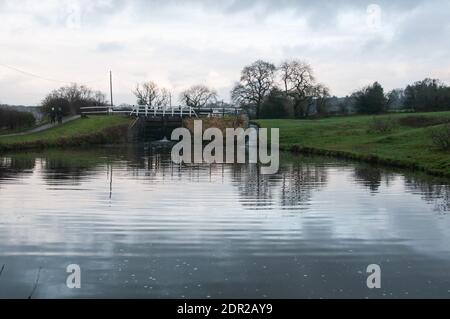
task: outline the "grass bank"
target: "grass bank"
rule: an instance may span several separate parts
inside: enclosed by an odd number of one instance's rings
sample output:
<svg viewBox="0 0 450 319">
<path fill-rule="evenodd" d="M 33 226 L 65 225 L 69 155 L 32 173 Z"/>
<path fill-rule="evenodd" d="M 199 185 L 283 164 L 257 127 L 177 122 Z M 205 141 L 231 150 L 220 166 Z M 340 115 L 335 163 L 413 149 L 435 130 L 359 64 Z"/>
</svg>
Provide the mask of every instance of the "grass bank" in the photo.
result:
<svg viewBox="0 0 450 319">
<path fill-rule="evenodd" d="M 127 136 L 128 127 L 131 121 L 129 118 L 118 116 L 101 116 L 76 120 L 53 128 L 45 131 L 27 135 L 7 137 L 0 137 L 0 152 L 17 150 L 34 149 L 54 147 L 78 146 L 94 144 L 114 143 L 123 141 Z"/>
<path fill-rule="evenodd" d="M 434 129 L 439 129 L 450 121 L 450 112 L 440 112 L 438 113 L 408 114 L 398 114 L 375 116 L 358 116 L 329 118 L 317 120 L 262 120 L 256 121 L 262 128 L 280 128 L 280 145 L 282 150 L 304 153 L 335 156 L 389 165 L 423 171 L 436 175 L 450 177 L 450 152 L 439 149 L 432 142 L 430 131 Z M 391 123 L 387 129 L 378 123 Z"/>
</svg>

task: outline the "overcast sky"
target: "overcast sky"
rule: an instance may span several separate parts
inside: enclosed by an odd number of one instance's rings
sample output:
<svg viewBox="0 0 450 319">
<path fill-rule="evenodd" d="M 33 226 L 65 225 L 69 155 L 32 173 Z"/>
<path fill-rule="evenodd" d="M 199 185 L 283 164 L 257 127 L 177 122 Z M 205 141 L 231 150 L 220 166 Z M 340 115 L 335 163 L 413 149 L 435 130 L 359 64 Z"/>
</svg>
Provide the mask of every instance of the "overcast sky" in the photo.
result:
<svg viewBox="0 0 450 319">
<path fill-rule="evenodd" d="M 238 80 L 242 67 L 258 59 L 264 59 L 277 64 L 286 59 L 296 58 L 308 61 L 315 70 L 318 80 L 328 86 L 335 95 L 344 96 L 365 85 L 377 80 L 388 90 L 428 77 L 438 78 L 450 85 L 450 0 L 368 1 L 234 0 L 217 1 L 81 0 L 0 0 L 0 103 L 33 105 L 39 103 L 49 90 L 65 85 L 64 81 L 84 83 L 95 89 L 109 91 L 108 71 L 113 69 L 115 104 L 136 102 L 131 91 L 137 82 L 152 80 L 172 90 L 176 94 L 190 85 L 202 83 L 216 88 L 222 99 L 227 100 L 233 83 Z M 6 66 L 15 68 L 38 76 L 21 73 Z"/>
</svg>

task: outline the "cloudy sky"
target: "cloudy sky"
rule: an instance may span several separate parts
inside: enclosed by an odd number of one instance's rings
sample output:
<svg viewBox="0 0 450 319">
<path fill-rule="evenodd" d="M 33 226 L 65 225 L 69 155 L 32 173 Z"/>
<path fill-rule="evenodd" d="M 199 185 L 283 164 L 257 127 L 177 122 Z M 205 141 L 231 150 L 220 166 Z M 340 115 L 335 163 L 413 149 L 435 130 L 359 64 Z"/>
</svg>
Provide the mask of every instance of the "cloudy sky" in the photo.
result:
<svg viewBox="0 0 450 319">
<path fill-rule="evenodd" d="M 53 89 L 71 82 L 84 83 L 90 87 L 108 92 L 109 88 L 108 71 L 113 69 L 115 104 L 136 102 L 131 91 L 136 84 L 150 79 L 168 88 L 176 94 L 190 85 L 201 83 L 215 87 L 224 100 L 228 100 L 230 88 L 238 78 L 242 67 L 258 59 L 265 59 L 277 64 L 286 59 L 296 58 L 308 61 L 314 68 L 319 81 L 330 87 L 333 95 L 344 96 L 365 85 L 378 80 L 388 89 L 396 88 L 426 77 L 437 77 L 450 85 L 450 0 L 345 1 L 259 0 L 192 1 L 132 0 L 0 0 L 0 103 L 37 105 L 46 93 Z"/>
</svg>

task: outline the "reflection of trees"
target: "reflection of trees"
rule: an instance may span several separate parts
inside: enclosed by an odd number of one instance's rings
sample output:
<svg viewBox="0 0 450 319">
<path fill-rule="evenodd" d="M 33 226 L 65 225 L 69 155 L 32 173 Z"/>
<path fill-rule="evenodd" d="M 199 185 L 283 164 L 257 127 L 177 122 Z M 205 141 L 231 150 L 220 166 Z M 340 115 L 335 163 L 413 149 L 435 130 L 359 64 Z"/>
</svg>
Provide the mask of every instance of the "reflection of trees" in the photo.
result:
<svg viewBox="0 0 450 319">
<path fill-rule="evenodd" d="M 242 202 L 244 206 L 258 207 L 259 208 L 272 206 L 272 202 L 274 195 L 274 189 L 277 183 L 279 185 L 279 180 L 273 176 L 260 174 L 260 166 L 249 164 L 243 164 L 239 165 L 232 165 L 232 175 L 233 185 L 237 186 Z"/>
<path fill-rule="evenodd" d="M 307 205 L 311 198 L 314 191 L 320 189 L 327 181 L 327 170 L 322 166 L 309 163 L 286 164 L 281 168 L 279 173 L 275 175 L 264 175 L 260 174 L 260 168 L 255 165 L 233 165 L 233 183 L 237 186 L 244 206 L 263 208 L 269 208 L 275 205 L 294 207 Z"/>
<path fill-rule="evenodd" d="M 378 167 L 374 167 L 369 165 L 362 164 L 355 166 L 354 171 L 354 178 L 356 182 L 362 185 L 367 188 L 372 192 L 378 192 L 379 188 L 383 181 L 388 187 L 393 177 L 394 179 L 394 174 L 384 171 Z"/>
<path fill-rule="evenodd" d="M 110 164 L 122 158 L 126 158 L 126 149 L 120 147 L 116 148 L 81 149 L 73 150 L 51 150 L 41 153 L 21 153 L 5 158 L 0 158 L 0 179 L 6 168 L 6 173 L 11 174 L 18 171 L 32 171 L 37 164 L 44 179 L 47 183 L 53 184 L 60 182 L 76 185 L 98 172 L 98 166 Z"/>
<path fill-rule="evenodd" d="M 283 178 L 281 190 L 281 206 L 295 206 L 307 204 L 311 199 L 313 191 L 322 188 L 327 182 L 327 172 L 325 167 L 312 164 L 292 164 L 282 169 L 282 178 Z"/>
<path fill-rule="evenodd" d="M 35 167 L 35 158 L 27 157 L 6 157 L 4 158 L 0 158 L 0 180 L 9 179 L 18 179 L 23 177 L 27 175 L 31 175 Z"/>
<path fill-rule="evenodd" d="M 405 185 L 407 189 L 414 193 L 420 194 L 423 200 L 430 204 L 432 204 L 435 206 L 435 210 L 440 213 L 445 213 L 450 212 L 450 184 L 443 184 L 436 180 L 432 181 L 425 179 L 421 179 L 417 178 L 407 177 L 405 180 Z M 445 181 L 447 183 L 449 182 Z"/>
<path fill-rule="evenodd" d="M 37 164 L 45 181 L 50 184 L 60 183 L 77 185 L 99 173 L 107 173 L 112 188 L 113 184 L 112 175 L 116 176 L 118 171 L 150 183 L 159 183 L 162 179 L 174 182 L 187 181 L 191 183 L 208 182 L 218 182 L 231 179 L 231 183 L 238 191 L 241 204 L 248 209 L 271 209 L 279 206 L 291 209 L 296 209 L 309 203 L 314 192 L 323 188 L 328 181 L 328 160 L 312 157 L 294 157 L 284 156 L 279 173 L 274 175 L 262 175 L 258 166 L 253 164 L 219 165 L 178 165 L 171 162 L 171 146 L 144 145 L 82 150 L 49 151 L 37 154 L 29 153 L 0 158 L 0 180 L 17 179 L 32 174 Z M 437 212 L 450 212 L 450 186 L 448 182 L 423 176 L 405 176 L 405 189 L 421 196 L 427 202 L 434 205 Z M 339 167 L 346 166 L 353 167 L 353 181 L 376 193 L 382 184 L 388 185 L 398 176 L 387 169 L 383 169 L 363 164 L 350 165 L 345 163 L 339 163 Z"/>
<path fill-rule="evenodd" d="M 43 178 L 49 183 L 54 183 L 71 181 L 73 185 L 77 185 L 81 182 L 83 178 L 89 176 L 89 171 L 93 170 L 93 167 L 90 165 L 86 165 L 71 163 L 64 159 L 60 158 L 53 158 L 45 158 L 42 162 L 42 170 Z"/>
<path fill-rule="evenodd" d="M 441 213 L 450 211 L 450 186 L 447 180 L 442 183 L 443 181 L 426 175 L 409 175 L 405 174 L 405 182 L 404 182 L 406 189 L 421 196 L 423 200 L 430 204 L 435 205 L 435 210 Z M 382 183 L 384 183 L 388 186 L 395 177 L 396 175 L 390 171 L 368 165 L 361 164 L 355 167 L 354 172 L 355 181 L 363 186 L 368 188 L 373 192 L 377 192 Z"/>
<path fill-rule="evenodd" d="M 283 164 L 278 174 L 270 175 L 261 174 L 259 166 L 254 164 L 195 165 L 179 165 L 171 163 L 170 148 L 151 145 L 135 149 L 135 153 L 131 154 L 133 159 L 127 166 L 127 172 L 137 178 L 143 178 L 149 182 L 157 182 L 161 180 L 179 181 L 186 180 L 193 183 L 229 178 L 238 191 L 241 204 L 248 209 L 270 209 L 276 206 L 286 206 L 298 208 L 299 206 L 308 204 L 314 191 L 319 189 L 327 183 L 327 168 L 314 160 L 308 159 L 299 161 L 296 159 Z"/>
<path fill-rule="evenodd" d="M 43 178 L 46 182 L 52 184 L 65 183 L 69 183 L 73 185 L 79 185 L 83 180 L 87 180 L 94 175 L 98 174 L 99 170 L 107 172 L 108 178 L 112 168 L 122 161 L 129 160 L 133 162 L 137 162 L 136 147 L 126 145 L 121 146 L 107 147 L 100 147 L 81 149 L 53 150 L 40 154 L 34 155 L 40 159 Z"/>
<path fill-rule="evenodd" d="M 135 147 L 129 148 L 127 156 L 128 164 L 126 168 L 128 173 L 135 177 L 145 176 L 147 180 L 155 180 L 161 174 L 163 178 L 170 172 L 178 170 L 186 169 L 185 165 L 180 167 L 171 161 L 171 150 L 170 145 L 160 145 L 156 144 L 146 144 Z"/>
</svg>

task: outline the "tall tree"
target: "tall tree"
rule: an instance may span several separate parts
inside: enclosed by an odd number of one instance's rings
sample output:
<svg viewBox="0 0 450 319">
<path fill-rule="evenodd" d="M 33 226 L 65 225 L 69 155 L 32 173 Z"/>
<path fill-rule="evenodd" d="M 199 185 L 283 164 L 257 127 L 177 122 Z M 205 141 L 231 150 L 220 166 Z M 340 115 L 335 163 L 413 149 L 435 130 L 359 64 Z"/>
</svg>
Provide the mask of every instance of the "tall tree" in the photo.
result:
<svg viewBox="0 0 450 319">
<path fill-rule="evenodd" d="M 387 100 L 384 91 L 383 87 L 376 81 L 374 84 L 366 87 L 356 92 L 352 96 L 355 101 L 355 106 L 358 113 L 363 114 L 379 114 L 385 112 L 387 108 Z"/>
<path fill-rule="evenodd" d="M 317 112 L 317 114 L 322 116 L 327 114 L 328 112 L 328 101 L 330 97 L 330 92 L 328 88 L 324 85 L 322 84 L 318 84 L 312 88 L 312 98 L 315 104 Z"/>
<path fill-rule="evenodd" d="M 260 118 L 261 108 L 264 100 L 275 86 L 275 77 L 276 67 L 271 63 L 259 60 L 244 68 L 241 73 L 240 82 L 236 84 L 231 93 L 232 99 L 237 103 L 247 106 L 251 105 L 256 107 L 256 117 Z"/>
<path fill-rule="evenodd" d="M 151 107 L 158 106 L 165 106 L 169 104 L 170 97 L 170 93 L 167 89 L 163 88 L 159 88 L 157 84 L 153 81 L 149 81 L 140 85 L 138 84 L 136 88 L 133 92 L 136 97 L 137 97 L 137 101 L 138 105 L 143 105 Z"/>
<path fill-rule="evenodd" d="M 303 61 L 297 60 L 283 62 L 280 68 L 281 75 L 281 79 L 286 96 L 288 96 L 292 99 L 294 111 L 294 116 L 297 118 L 308 117 L 310 113 L 311 99 L 316 94 L 322 90 L 322 87 L 316 87 L 315 78 L 311 66 Z"/>
<path fill-rule="evenodd" d="M 180 101 L 183 105 L 194 108 L 200 108 L 204 107 L 208 104 L 216 101 L 218 96 L 215 90 L 203 85 L 196 85 L 184 91 L 180 95 Z"/>
</svg>

